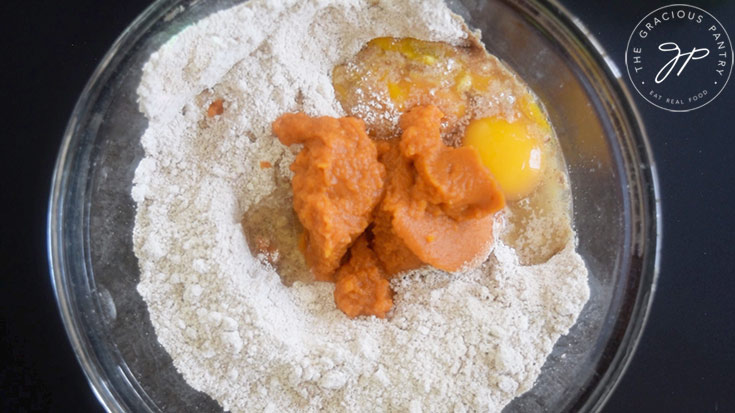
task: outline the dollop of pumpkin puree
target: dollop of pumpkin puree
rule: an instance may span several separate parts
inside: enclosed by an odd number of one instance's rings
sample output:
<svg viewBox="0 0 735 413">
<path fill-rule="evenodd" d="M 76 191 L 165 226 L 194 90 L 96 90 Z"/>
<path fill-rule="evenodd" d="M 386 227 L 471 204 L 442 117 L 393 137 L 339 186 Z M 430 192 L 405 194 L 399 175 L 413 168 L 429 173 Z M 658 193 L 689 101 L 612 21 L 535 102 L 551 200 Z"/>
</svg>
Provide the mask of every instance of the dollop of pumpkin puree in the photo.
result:
<svg viewBox="0 0 735 413">
<path fill-rule="evenodd" d="M 392 307 L 392 295 L 388 279 L 398 273 L 428 264 L 450 272 L 481 264 L 492 248 L 493 214 L 503 208 L 505 201 L 497 183 L 473 147 L 452 148 L 443 144 L 440 135 L 442 112 L 432 105 L 414 107 L 403 114 L 400 120 L 401 138 L 388 141 L 373 141 L 366 135 L 363 121 L 350 117 L 337 119 L 328 117 L 312 118 L 302 113 L 283 115 L 272 124 L 274 133 L 284 145 L 305 144 L 290 167 L 293 172 L 294 208 L 305 230 L 301 249 L 317 281 L 336 281 L 334 296 L 337 307 L 349 316 L 372 315 L 383 318 Z"/>
<path fill-rule="evenodd" d="M 382 197 L 385 177 L 385 168 L 377 159 L 377 150 L 373 141 L 366 135 L 364 121 L 349 117 L 338 119 L 327 117 L 312 118 L 302 113 L 281 115 L 272 125 L 273 131 L 284 145 L 303 144 L 303 148 L 296 157 L 290 168 L 295 173 L 291 183 L 294 195 L 294 209 L 305 230 L 302 241 L 302 252 L 317 281 L 335 281 L 334 274 L 348 248 L 356 238 L 362 234 L 371 221 L 373 211 Z"/>
</svg>

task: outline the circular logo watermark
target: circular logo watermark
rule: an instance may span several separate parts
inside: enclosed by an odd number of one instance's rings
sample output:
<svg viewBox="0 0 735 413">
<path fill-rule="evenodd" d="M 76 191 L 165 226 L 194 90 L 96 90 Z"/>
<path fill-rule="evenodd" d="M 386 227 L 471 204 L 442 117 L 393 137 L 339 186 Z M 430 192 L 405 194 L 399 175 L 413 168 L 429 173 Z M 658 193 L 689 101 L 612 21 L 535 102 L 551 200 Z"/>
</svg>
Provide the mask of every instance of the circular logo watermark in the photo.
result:
<svg viewBox="0 0 735 413">
<path fill-rule="evenodd" d="M 720 22 L 705 10 L 694 6 L 683 4 L 673 4 L 656 9 L 643 18 L 635 28 L 629 39 L 625 56 L 625 62 L 631 82 L 642 97 L 657 107 L 674 112 L 684 112 L 700 108 L 715 99 L 725 87 L 729 79 L 733 65 L 733 49 L 729 36 Z"/>
</svg>

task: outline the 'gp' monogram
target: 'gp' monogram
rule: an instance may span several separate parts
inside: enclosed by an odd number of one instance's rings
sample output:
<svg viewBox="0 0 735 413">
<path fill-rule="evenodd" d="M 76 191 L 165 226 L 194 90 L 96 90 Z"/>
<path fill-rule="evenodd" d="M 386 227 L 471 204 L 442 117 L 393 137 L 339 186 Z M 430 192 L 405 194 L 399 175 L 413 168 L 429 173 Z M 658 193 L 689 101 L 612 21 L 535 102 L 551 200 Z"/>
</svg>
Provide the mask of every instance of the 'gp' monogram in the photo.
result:
<svg viewBox="0 0 735 413">
<path fill-rule="evenodd" d="M 667 78 L 678 62 L 680 58 L 686 56 L 686 58 L 678 71 L 676 75 L 678 77 L 691 60 L 699 60 L 704 58 L 709 55 L 709 50 L 706 48 L 693 48 L 692 51 L 686 53 L 682 53 L 678 45 L 673 42 L 666 42 L 659 45 L 658 50 L 665 52 L 676 52 L 676 55 L 670 60 L 660 69 L 655 78 L 655 83 L 660 84 Z"/>
</svg>

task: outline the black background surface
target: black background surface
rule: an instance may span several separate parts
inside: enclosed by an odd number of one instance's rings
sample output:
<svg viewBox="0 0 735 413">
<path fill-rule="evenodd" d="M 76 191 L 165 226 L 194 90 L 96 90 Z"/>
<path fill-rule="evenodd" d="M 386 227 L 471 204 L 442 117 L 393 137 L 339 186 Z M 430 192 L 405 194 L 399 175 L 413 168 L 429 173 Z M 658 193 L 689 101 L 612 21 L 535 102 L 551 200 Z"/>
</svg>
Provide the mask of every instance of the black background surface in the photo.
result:
<svg viewBox="0 0 735 413">
<path fill-rule="evenodd" d="M 0 61 L 4 105 L 0 133 L 3 139 L 0 179 L 3 211 L 0 243 L 0 358 L 0 411 L 102 411 L 77 364 L 61 324 L 48 274 L 46 254 L 45 223 L 50 177 L 61 137 L 72 108 L 92 71 L 117 36 L 150 2 L 142 0 L 108 1 L 93 0 L 39 1 L 0 1 L 2 55 Z M 654 107 L 635 94 L 636 101 L 646 123 L 660 175 L 664 229 L 661 274 L 651 315 L 633 362 L 603 412 L 735 412 L 735 220 L 732 213 L 735 196 L 735 145 L 733 137 L 735 86 L 731 83 L 713 103 L 691 113 L 670 113 Z M 624 50 L 631 31 L 643 16 L 666 2 L 642 1 L 564 0 L 564 4 L 583 20 L 624 73 Z M 735 3 L 723 0 L 690 2 L 712 13 L 735 36 Z"/>
</svg>

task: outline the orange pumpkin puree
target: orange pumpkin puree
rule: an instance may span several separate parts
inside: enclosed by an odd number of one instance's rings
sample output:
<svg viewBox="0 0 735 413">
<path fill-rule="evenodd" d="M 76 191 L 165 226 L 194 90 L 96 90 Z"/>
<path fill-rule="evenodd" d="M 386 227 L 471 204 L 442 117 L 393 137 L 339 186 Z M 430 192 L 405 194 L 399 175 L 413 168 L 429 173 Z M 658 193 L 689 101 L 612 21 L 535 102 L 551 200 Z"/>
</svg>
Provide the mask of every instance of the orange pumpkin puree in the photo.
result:
<svg viewBox="0 0 735 413">
<path fill-rule="evenodd" d="M 312 118 L 302 113 L 283 115 L 273 123 L 273 132 L 284 145 L 303 144 L 304 146 L 290 167 L 294 174 L 292 185 L 294 196 L 294 209 L 305 230 L 302 243 L 305 259 L 318 281 L 334 281 L 334 274 L 349 246 L 366 229 L 372 218 L 372 212 L 382 196 L 385 168 L 377 159 L 377 150 L 373 141 L 366 135 L 364 123 L 358 119 L 349 117 L 338 119 L 328 117 Z"/>
<path fill-rule="evenodd" d="M 397 273 L 427 264 L 448 271 L 457 271 L 467 266 L 476 265 L 486 258 L 492 244 L 493 214 L 504 207 L 504 199 L 497 184 L 473 147 L 452 148 L 443 144 L 440 135 L 442 112 L 432 105 L 414 107 L 402 115 L 399 125 L 403 132 L 400 139 L 376 143 L 366 136 L 364 122 L 354 118 L 311 118 L 304 114 L 285 114 L 273 123 L 273 131 L 284 145 L 303 143 L 304 147 L 291 166 L 293 173 L 294 208 L 305 229 L 303 254 L 317 281 L 336 281 L 335 298 L 336 306 L 349 316 L 371 315 L 383 318 L 392 306 L 391 292 L 387 278 Z"/>
<path fill-rule="evenodd" d="M 375 254 L 368 246 L 367 238 L 363 234 L 350 249 L 350 257 L 346 264 L 340 267 L 336 275 L 336 284 L 334 292 L 335 303 L 340 310 L 350 317 L 355 317 L 359 315 L 374 315 L 383 319 L 393 306 L 392 293 L 389 283 L 382 270 Z"/>
<path fill-rule="evenodd" d="M 391 222 L 390 231 L 378 231 L 374 242 L 375 246 L 388 245 L 375 249 L 389 274 L 410 268 L 408 263 L 417 261 L 406 252 L 411 252 L 422 262 L 447 271 L 456 271 L 486 258 L 490 250 L 492 238 L 493 214 L 504 207 L 504 199 L 499 187 L 481 159 L 476 149 L 471 147 L 452 148 L 443 144 L 440 134 L 442 112 L 433 105 L 414 107 L 401 117 L 399 125 L 403 132 L 399 143 L 388 143 L 392 147 L 380 158 L 389 172 L 386 194 L 379 208 L 379 220 L 383 229 L 387 220 Z M 398 245 L 400 239 L 406 248 Z"/>
</svg>

